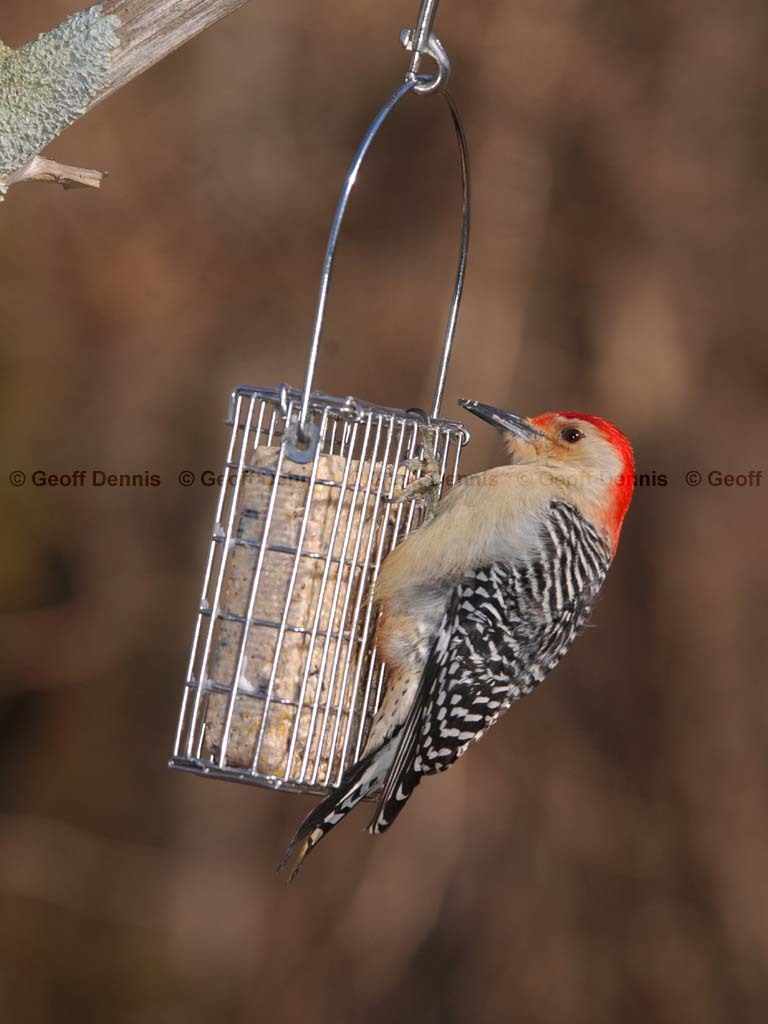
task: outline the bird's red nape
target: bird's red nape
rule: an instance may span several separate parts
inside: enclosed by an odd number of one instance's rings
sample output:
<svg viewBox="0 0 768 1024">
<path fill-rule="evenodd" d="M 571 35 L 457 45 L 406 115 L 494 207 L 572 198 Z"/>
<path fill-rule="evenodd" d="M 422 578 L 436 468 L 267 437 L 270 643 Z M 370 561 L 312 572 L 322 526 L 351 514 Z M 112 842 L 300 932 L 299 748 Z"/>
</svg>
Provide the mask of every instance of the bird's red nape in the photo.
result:
<svg viewBox="0 0 768 1024">
<path fill-rule="evenodd" d="M 610 503 L 606 512 L 605 525 L 612 537 L 614 550 L 617 546 L 622 524 L 630 504 L 635 484 L 635 463 L 632 445 L 624 433 L 610 421 L 599 416 L 573 411 L 548 413 L 532 418 L 532 422 L 541 429 L 548 429 L 554 420 L 581 420 L 594 426 L 613 447 L 620 459 L 622 468 L 613 485 Z"/>
</svg>

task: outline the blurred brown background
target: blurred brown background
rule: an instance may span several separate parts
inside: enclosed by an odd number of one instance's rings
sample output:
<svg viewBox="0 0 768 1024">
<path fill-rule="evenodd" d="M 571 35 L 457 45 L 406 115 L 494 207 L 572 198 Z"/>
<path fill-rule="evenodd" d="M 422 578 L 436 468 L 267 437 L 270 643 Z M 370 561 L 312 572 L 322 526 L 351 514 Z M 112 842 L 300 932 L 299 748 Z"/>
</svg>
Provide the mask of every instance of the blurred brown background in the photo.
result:
<svg viewBox="0 0 768 1024">
<path fill-rule="evenodd" d="M 640 472 L 666 475 L 668 485 L 640 487 L 593 627 L 534 699 L 522 703 L 452 771 L 423 785 L 393 831 L 377 842 L 362 832 L 364 810 L 322 846 L 290 889 L 274 873 L 285 843 L 312 800 L 176 774 L 166 769 L 216 496 L 211 488 L 178 486 L 178 472 L 218 467 L 224 459 L 226 400 L 233 384 L 301 383 L 326 233 L 346 165 L 367 123 L 405 71 L 397 33 L 415 18 L 417 4 L 259 0 L 227 19 L 92 112 L 50 148 L 55 158 L 111 171 L 101 195 L 29 184 L 13 188 L 1 209 L 0 320 L 2 327 L 2 701 L 0 705 L 0 1001 L 4 1021 L 187 1024 L 311 1021 L 709 1024 L 768 1020 L 768 842 L 765 671 L 765 487 L 712 487 L 706 473 L 765 469 L 768 230 L 768 8 L 758 0 L 512 0 L 443 1 L 437 28 L 454 61 L 453 90 L 465 120 L 473 158 L 474 216 L 470 270 L 444 410 L 463 394 L 523 412 L 579 408 L 614 418 L 635 442 Z M 459 188 L 449 121 L 439 100 L 410 99 L 386 128 L 359 183 L 340 251 L 318 381 L 325 390 L 403 406 L 429 404 L 455 259 Z M 0 37 L 16 47 L 74 10 L 72 0 L 9 1 L 0 16 Z M 160 474 L 162 486 L 144 489 L 32 487 L 31 472 L 81 469 Z M 493 432 L 474 424 L 465 473 L 502 458 Z M 700 487 L 685 485 L 687 470 L 706 475 Z M 11 487 L 11 470 L 26 472 L 27 486 Z"/>
</svg>

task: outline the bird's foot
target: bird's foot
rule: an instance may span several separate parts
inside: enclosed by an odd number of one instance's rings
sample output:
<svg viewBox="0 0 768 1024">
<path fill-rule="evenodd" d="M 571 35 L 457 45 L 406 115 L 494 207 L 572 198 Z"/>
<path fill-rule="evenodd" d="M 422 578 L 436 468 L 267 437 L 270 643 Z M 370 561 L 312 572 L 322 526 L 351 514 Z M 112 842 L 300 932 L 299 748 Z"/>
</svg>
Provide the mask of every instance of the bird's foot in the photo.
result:
<svg viewBox="0 0 768 1024">
<path fill-rule="evenodd" d="M 414 500 L 419 501 L 425 508 L 425 522 L 432 518 L 437 504 L 442 480 L 442 466 L 436 456 L 437 431 L 434 427 L 424 426 L 422 433 L 422 448 L 420 456 L 404 460 L 398 468 L 414 473 L 420 473 L 417 477 L 396 491 L 386 500 L 391 504 L 399 504 Z"/>
</svg>

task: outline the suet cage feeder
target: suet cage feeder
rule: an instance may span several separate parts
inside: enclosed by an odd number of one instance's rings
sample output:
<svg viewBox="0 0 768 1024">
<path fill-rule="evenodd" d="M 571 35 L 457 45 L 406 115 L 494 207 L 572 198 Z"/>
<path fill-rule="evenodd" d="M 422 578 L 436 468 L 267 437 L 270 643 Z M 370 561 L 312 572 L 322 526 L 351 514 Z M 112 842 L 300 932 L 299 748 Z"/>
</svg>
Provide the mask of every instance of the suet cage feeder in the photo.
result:
<svg viewBox="0 0 768 1024">
<path fill-rule="evenodd" d="M 423 520 L 423 507 L 417 499 L 394 504 L 391 499 L 422 472 L 417 465 L 428 432 L 440 470 L 440 487 L 456 482 L 461 450 L 469 436 L 461 423 L 440 418 L 439 412 L 463 285 L 469 237 L 469 186 L 466 144 L 457 111 L 444 86 L 444 67 L 432 79 L 412 73 L 383 107 L 368 130 L 350 167 L 334 218 L 327 247 L 304 389 L 239 387 L 232 392 L 228 420 L 231 430 L 171 763 L 172 768 L 289 791 L 326 793 L 338 783 L 345 769 L 358 758 L 381 697 L 385 669 L 374 647 L 376 613 L 371 597 L 379 569 L 388 552 Z M 349 397 L 340 399 L 313 390 L 312 386 L 336 244 L 347 201 L 368 148 L 388 114 L 409 91 L 434 92 L 437 78 L 453 122 L 458 145 L 462 188 L 462 224 L 458 266 L 432 412 L 384 407 Z"/>
</svg>

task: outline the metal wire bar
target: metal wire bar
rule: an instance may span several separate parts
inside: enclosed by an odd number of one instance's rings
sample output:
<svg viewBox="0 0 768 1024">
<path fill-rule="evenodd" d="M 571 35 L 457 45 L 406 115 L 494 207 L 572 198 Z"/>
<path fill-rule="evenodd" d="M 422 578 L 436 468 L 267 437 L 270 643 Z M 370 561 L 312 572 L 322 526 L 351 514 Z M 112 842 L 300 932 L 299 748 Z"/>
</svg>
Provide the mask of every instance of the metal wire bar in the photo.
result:
<svg viewBox="0 0 768 1024">
<path fill-rule="evenodd" d="M 259 628 L 281 630 L 281 621 L 276 621 L 254 616 L 249 619 L 245 616 L 219 610 L 217 618 L 222 621 L 244 625 L 248 623 Z M 302 636 L 309 636 L 313 633 L 311 627 L 305 627 L 287 624 L 282 632 L 296 634 Z M 340 633 L 333 631 L 320 630 L 317 635 L 330 636 L 333 640 L 338 637 L 345 638 L 349 635 L 348 632 Z M 211 613 L 206 609 L 200 612 L 205 617 L 209 617 Z"/>
<path fill-rule="evenodd" d="M 366 460 L 368 439 L 371 431 L 371 419 L 359 463 L 352 501 L 355 511 L 360 495 L 360 484 L 364 467 L 368 464 L 369 470 L 368 482 L 362 494 L 362 503 L 356 519 L 358 524 L 351 559 L 357 572 L 353 569 L 350 573 L 350 585 L 346 590 L 339 629 L 343 633 L 348 633 L 351 642 L 346 649 L 350 658 L 354 644 L 356 624 L 356 614 L 347 629 L 345 629 L 351 598 L 355 595 L 355 609 L 365 595 L 366 585 L 366 571 L 365 564 L 359 564 L 359 551 L 365 533 L 364 526 L 367 520 L 368 503 L 371 495 L 371 478 L 375 464 L 371 456 Z M 342 648 L 337 644 L 331 668 L 331 690 L 329 696 L 329 704 L 326 708 L 318 739 L 319 748 L 323 749 L 327 732 L 332 694 L 335 689 Z M 347 675 L 345 671 L 338 700 L 339 712 L 337 718 L 341 715 L 341 710 L 345 705 Z M 382 426 L 381 418 L 378 418 L 375 447 L 378 447 Z M 334 730 L 330 748 L 335 751 L 337 730 Z M 333 770 L 333 763 L 329 760 L 327 775 L 327 781 Z M 319 765 L 315 763 L 315 769 L 312 775 L 312 781 L 316 779 Z M 354 708 L 354 700 L 349 700 L 350 715 Z M 369 532 L 369 538 L 373 537 L 374 532 L 372 528 Z"/>
<path fill-rule="evenodd" d="M 319 592 L 316 597 L 316 608 L 300 691 L 305 694 L 310 671 L 324 606 L 326 588 L 331 566 L 331 556 L 334 551 L 339 524 L 345 508 L 346 490 L 353 460 L 348 458 L 345 463 L 341 492 L 338 497 L 335 513 L 327 543 L 327 554 L 321 578 Z M 300 773 L 303 778 L 308 761 L 317 709 L 323 690 L 324 672 L 329 650 L 328 638 L 330 639 L 340 590 L 343 580 L 343 574 L 339 570 L 336 575 L 328 618 L 329 625 L 318 669 L 318 680 L 308 728 L 308 740 L 306 745 Z M 301 715 L 297 715 L 294 727 L 294 737 L 298 735 Z M 347 518 L 347 538 L 354 520 L 350 513 Z M 321 750 L 317 754 L 316 762 L 320 762 Z M 290 754 L 288 763 L 293 763 Z"/>
<path fill-rule="evenodd" d="M 385 666 L 377 660 L 374 654 L 369 664 L 364 703 L 377 709 L 380 702 L 385 673 Z M 421 429 L 419 423 L 413 423 L 406 457 L 411 461 L 415 456 L 420 437 Z M 390 541 L 389 550 L 393 550 L 401 538 L 400 534 L 401 522 L 405 508 L 401 503 L 397 508 L 397 516 L 395 522 L 395 527 Z M 408 534 L 413 526 L 417 512 L 416 502 L 411 504 L 405 515 L 404 534 Z M 361 722 L 355 747 L 355 757 L 359 756 L 366 734 L 365 726 L 370 723 Z M 379 555 L 375 571 L 377 576 L 382 559 L 383 550 Z M 391 487 L 390 496 L 394 493 L 396 485 L 393 479 Z M 403 487 L 408 486 L 409 478 L 407 474 L 403 482 Z M 378 675 L 376 684 L 373 688 L 373 680 Z M 370 696 L 372 691 L 375 694 L 372 701 Z"/>
<path fill-rule="evenodd" d="M 417 410 L 405 410 L 392 406 L 385 406 L 365 401 L 353 396 L 339 397 L 315 390 L 310 397 L 309 408 L 320 417 L 326 406 L 333 417 L 346 423 L 361 422 L 369 411 L 382 415 L 389 414 L 399 421 L 403 420 L 410 424 L 424 421 L 424 413 Z M 269 405 L 276 420 L 272 428 L 275 437 L 281 437 L 281 432 L 276 428 L 285 422 L 289 407 L 293 408 L 302 402 L 305 393 L 301 390 L 284 384 L 274 387 L 238 386 L 232 393 L 228 415 L 225 422 L 229 425 L 233 424 L 234 411 L 238 398 L 254 398 Z M 469 438 L 469 433 L 461 421 L 444 419 L 439 426 L 448 427 L 464 436 L 464 444 Z M 256 433 L 256 428 L 252 424 L 249 429 Z M 272 444 L 271 436 L 266 443 Z"/>
<path fill-rule="evenodd" d="M 364 707 L 378 707 L 378 695 L 371 705 L 371 693 L 379 694 L 383 682 L 384 666 L 374 656 L 369 661 L 362 701 Z M 366 721 L 360 720 L 351 760 L 357 760 L 361 753 L 366 733 Z M 386 538 L 382 535 L 375 557 L 373 572 L 377 578 L 382 563 Z M 374 614 L 374 607 L 369 602 L 366 612 L 366 622 L 365 629 L 370 628 L 369 623 Z M 410 444 L 408 458 L 413 458 L 418 434 L 414 432 Z M 396 484 L 393 477 L 387 497 L 392 497 L 395 491 Z M 399 538 L 396 532 L 392 539 L 391 547 L 395 546 Z M 346 735 L 344 750 L 348 750 L 349 734 Z M 379 677 L 374 691 L 373 680 L 377 672 Z M 360 663 L 357 670 L 363 667 Z"/>
<path fill-rule="evenodd" d="M 350 565 L 350 582 L 345 590 L 338 630 L 340 638 L 344 636 L 344 626 L 353 589 L 358 552 L 364 529 L 364 520 L 355 515 L 365 461 L 361 457 L 357 462 L 357 469 L 350 500 L 349 514 L 339 556 L 340 563 Z M 335 646 L 322 722 L 317 742 L 317 751 L 312 777 L 312 783 L 316 781 L 325 738 L 327 721 L 334 694 L 338 661 L 343 645 L 337 642 Z M 313 736 L 322 690 L 318 684 L 316 699 L 313 704 L 309 727 L 309 735 Z M 340 571 L 337 575 L 330 621 L 332 626 L 334 619 L 342 577 Z M 372 426 L 372 416 L 369 412 L 365 425 L 365 431 L 361 446 L 364 454 L 366 450 Z M 351 558 L 347 560 L 346 556 L 353 528 L 356 521 L 358 526 L 355 546 Z M 323 680 L 329 649 L 326 643 L 319 671 L 319 678 Z M 301 776 L 305 776 L 307 770 L 310 748 L 308 742 L 301 768 Z M 333 758 L 330 756 L 328 771 L 331 771 Z M 354 452 L 354 440 L 350 444 Z M 339 703 L 339 713 L 341 713 L 341 703 Z M 332 546 L 328 550 L 332 554 Z"/>
<path fill-rule="evenodd" d="M 302 516 L 297 543 L 297 553 L 294 559 L 283 610 L 281 625 L 276 643 L 276 651 L 269 679 L 253 764 L 256 771 L 263 743 L 268 716 L 271 697 L 273 691 L 280 658 L 281 648 L 299 567 L 299 552 L 303 544 L 312 503 L 312 495 L 317 475 L 321 449 L 318 445 L 314 454 L 308 496 Z M 324 438 L 327 424 L 327 415 L 324 413 L 319 438 Z M 288 771 L 292 762 L 293 752 L 291 747 L 287 761 Z M 286 447 L 281 444 L 279 460 L 281 464 Z M 266 539 L 268 526 L 265 522 L 264 535 Z M 274 486 L 275 490 L 278 482 L 276 477 Z M 244 654 L 244 645 L 240 651 Z M 299 701 L 303 701 L 303 693 Z"/>
<path fill-rule="evenodd" d="M 307 705 L 301 706 L 297 700 L 277 694 L 273 694 L 271 703 L 293 708 L 307 710 Z M 207 685 L 207 690 L 212 693 L 217 693 L 228 695 L 231 690 L 231 686 L 221 683 L 209 682 Z M 261 703 L 264 699 L 261 695 L 245 691 L 240 694 L 241 699 L 245 700 L 249 699 L 257 703 Z M 330 711 L 339 711 L 339 705 L 333 703 L 330 707 Z M 194 681 L 188 681 L 186 685 L 191 688 L 196 685 Z"/>
<path fill-rule="evenodd" d="M 356 586 L 350 585 L 346 592 L 339 629 L 349 633 L 350 637 L 337 705 L 339 709 L 330 745 L 332 750 L 335 750 L 341 711 L 345 705 L 350 661 L 354 653 L 357 625 L 359 610 L 366 593 L 366 570 L 364 562 L 360 567 Z M 363 536 L 363 528 L 367 503 L 370 496 L 370 470 L 369 482 L 365 492 L 363 507 L 358 518 L 359 526 L 351 560 L 357 565 Z M 335 690 L 339 663 L 342 652 L 341 646 L 337 644 L 330 672 L 330 685 Z M 324 743 L 327 730 L 330 706 L 327 706 L 323 715 L 318 742 L 320 750 Z M 348 629 L 345 629 L 353 592 L 356 596 L 353 617 Z M 360 480 L 364 463 L 361 458 L 356 491 L 353 497 L 354 506 L 357 507 Z M 330 759 L 325 779 L 327 785 L 332 773 L 333 765 Z M 382 425 L 381 417 L 377 424 L 376 445 L 378 446 Z M 354 694 L 349 703 L 351 718 L 355 705 Z M 369 551 L 375 531 L 370 530 L 367 552 Z M 312 782 L 316 781 L 319 765 L 316 761 Z M 372 469 L 375 464 L 372 457 L 367 461 Z M 330 704 L 332 690 L 328 696 Z M 354 582 L 354 572 L 351 577 Z"/>
<path fill-rule="evenodd" d="M 359 564 L 359 572 L 349 632 L 352 639 L 347 648 L 338 701 L 340 707 L 349 706 L 348 722 L 353 721 L 354 709 L 358 707 L 357 690 L 355 684 L 347 700 L 350 664 L 355 650 L 355 640 L 359 638 L 358 625 L 360 612 L 367 590 L 366 582 L 370 579 L 369 566 L 370 554 L 376 533 L 370 529 L 367 537 L 363 559 Z M 367 458 L 368 474 L 363 493 L 359 521 L 364 523 L 369 516 L 373 519 L 376 509 L 375 499 L 371 505 L 374 471 L 379 457 L 378 452 L 384 425 L 384 417 L 380 414 L 376 420 L 376 430 L 372 450 Z M 330 746 L 335 752 L 342 716 L 340 711 L 336 716 L 332 733 Z M 358 561 L 363 534 L 360 529 L 355 546 L 354 557 Z M 346 759 L 346 750 L 341 748 L 339 771 L 343 769 Z M 333 770 L 333 765 L 329 763 L 325 780 L 329 780 Z M 327 723 L 324 723 L 322 736 L 324 740 Z M 383 473 L 379 474 L 379 487 L 383 480 Z M 391 430 L 388 434 L 388 444 L 391 439 Z"/>
<path fill-rule="evenodd" d="M 459 113 L 452 98 L 448 92 L 443 93 L 449 109 L 458 142 L 458 146 L 462 187 L 462 220 L 459 257 L 452 301 L 445 333 L 432 410 L 432 417 L 437 418 L 440 414 L 451 353 L 455 336 L 459 309 L 465 282 L 469 247 L 471 214 L 471 189 L 467 143 Z"/>
<path fill-rule="evenodd" d="M 200 610 L 197 617 L 192 646 L 187 671 L 187 679 L 193 678 L 194 666 L 201 628 L 203 620 L 202 607 L 206 600 L 213 564 L 216 554 L 216 546 L 211 543 L 205 570 L 200 601 Z M 181 749 L 182 737 L 182 729 L 186 720 L 187 704 L 189 697 L 189 689 L 185 688 L 183 695 L 178 724 L 174 745 L 174 754 L 178 755 Z M 219 494 L 214 521 L 217 525 L 220 521 L 227 492 L 226 487 L 226 481 L 223 481 Z M 231 434 L 227 458 L 227 463 L 231 460 L 234 449 L 236 434 L 235 428 Z"/>
<path fill-rule="evenodd" d="M 379 462 L 374 455 L 367 460 L 368 478 L 364 494 L 364 500 L 358 520 L 360 525 L 359 530 L 362 534 L 364 524 L 369 521 L 376 522 L 376 507 L 375 502 L 368 513 L 367 503 L 371 493 L 376 468 Z M 381 419 L 377 424 L 375 447 L 377 448 L 381 434 Z M 368 533 L 369 538 L 368 545 L 370 546 L 376 530 L 370 529 Z M 350 718 L 354 707 L 354 698 L 350 702 Z M 366 574 L 364 565 L 362 574 L 365 579 Z M 331 750 L 335 749 L 335 744 L 331 743 Z M 294 737 L 298 729 L 296 725 Z M 343 702 L 344 694 L 342 694 L 341 701 Z M 386 454 L 383 460 L 386 464 Z M 290 751 L 293 752 L 293 743 Z M 384 478 L 382 473 L 379 478 Z"/>
<path fill-rule="evenodd" d="M 382 459 L 385 464 L 391 460 L 397 465 L 402 459 L 402 448 L 406 426 L 402 423 L 394 459 L 389 456 L 389 447 L 391 442 L 394 423 L 390 420 L 390 428 L 387 432 L 387 446 Z M 368 638 L 372 627 L 373 611 L 373 603 L 368 600 L 361 636 Z M 377 547 L 377 553 L 374 557 L 372 572 L 372 578 L 377 578 L 381 557 L 381 548 L 386 534 L 381 530 L 380 542 Z M 356 705 L 359 692 L 360 673 L 362 666 L 362 660 L 358 659 L 352 694 L 352 703 Z M 352 717 L 350 716 L 347 722 L 342 749 L 342 761 L 346 759 L 347 750 L 352 727 Z M 380 508 L 384 482 L 383 472 L 379 478 L 378 488 L 374 501 L 374 513 Z M 363 717 L 358 730 L 358 742 L 355 749 L 354 760 L 360 755 L 360 737 L 363 731 Z M 372 533 L 366 555 L 366 567 L 370 564 L 370 560 L 374 537 Z M 366 708 L 368 704 L 369 690 L 367 686 L 362 699 L 362 708 Z M 389 488 L 388 497 L 394 494 L 395 480 L 393 475 Z M 360 610 L 357 606 L 355 624 Z"/>
<path fill-rule="evenodd" d="M 327 788 L 317 785 L 313 786 L 305 783 L 298 783 L 273 774 L 264 773 L 257 776 L 247 769 L 232 767 L 221 768 L 211 762 L 198 758 L 188 758 L 176 757 L 170 761 L 170 767 L 179 770 L 221 780 L 259 786 L 290 793 L 323 795 L 327 792 Z"/>
<path fill-rule="evenodd" d="M 220 746 L 219 763 L 222 768 L 226 763 L 226 756 L 232 720 L 244 664 L 248 638 L 251 628 L 256 597 L 263 567 L 266 549 L 262 548 L 259 553 L 249 592 L 246 616 L 238 651 L 231 695 L 227 705 L 224 730 Z M 282 465 L 284 457 L 284 447 L 281 444 L 277 459 L 277 471 L 271 491 L 263 529 L 263 539 L 267 541 L 274 514 Z M 242 479 L 243 462 L 241 458 L 236 485 L 238 489 Z M 231 522 L 237 505 L 237 492 L 233 498 Z M 244 438 L 248 438 L 248 431 L 246 427 L 243 432 Z M 227 542 L 225 550 L 229 547 Z"/>
<path fill-rule="evenodd" d="M 193 721 L 199 713 L 210 653 L 214 626 L 219 605 L 224 579 L 226 559 L 222 556 L 215 585 L 214 596 L 211 608 L 212 614 L 209 620 L 203 651 L 202 659 L 198 674 L 198 688 L 195 694 L 193 713 Z M 243 429 L 240 454 L 240 468 L 238 472 L 226 529 L 224 551 L 231 539 L 234 523 L 236 504 L 242 477 L 242 466 L 245 456 L 245 451 L 249 436 L 248 429 Z M 253 399 L 248 406 L 247 421 L 249 425 L 253 414 Z M 192 756 L 194 733 L 190 732 L 189 740 L 188 755 Z M 233 446 L 237 431 L 233 431 Z M 221 487 L 226 488 L 226 480 Z M 238 401 L 238 412 L 241 405 Z M 232 458 L 232 450 L 228 458 Z"/>
<path fill-rule="evenodd" d="M 307 421 L 319 348 L 323 327 L 329 287 L 340 230 L 351 192 L 356 182 L 359 170 L 373 140 L 384 122 L 399 101 L 419 84 L 419 77 L 407 81 L 396 90 L 380 110 L 369 127 L 354 157 L 346 177 L 334 215 L 326 249 L 310 346 L 303 395 L 297 429 L 300 439 L 307 441 Z M 459 260 L 453 298 L 446 330 L 432 415 L 438 417 L 441 403 L 463 287 L 468 253 L 470 216 L 469 167 L 466 140 L 456 107 L 448 92 L 443 92 L 450 111 L 459 149 L 462 185 L 462 222 Z"/>
</svg>

